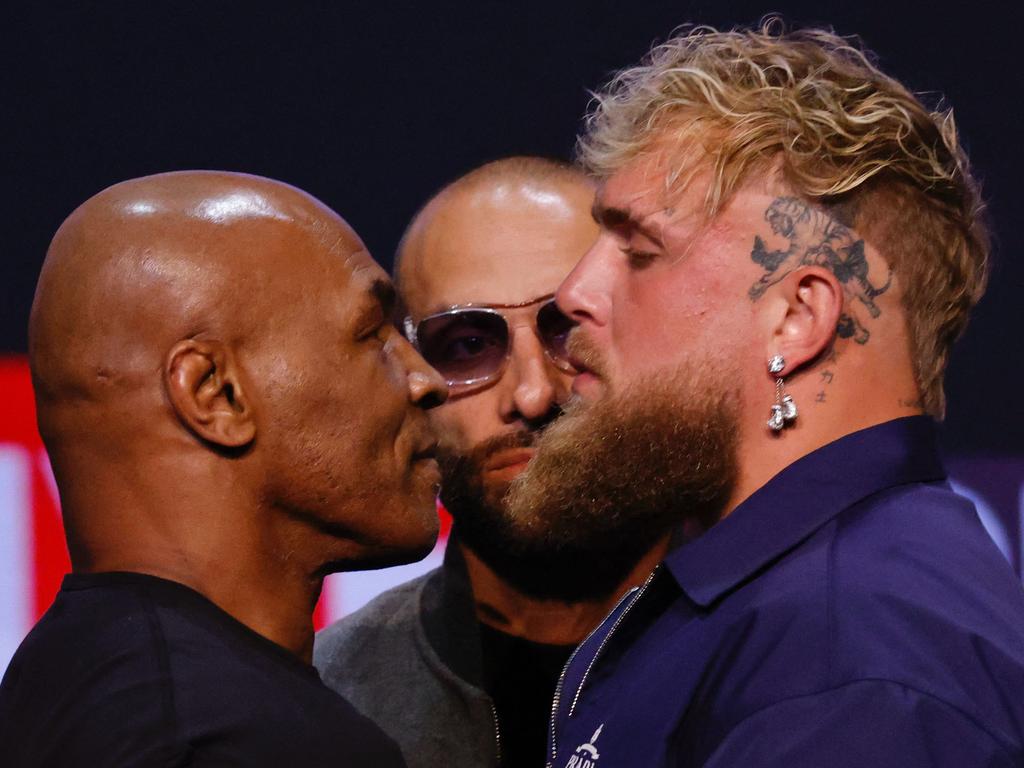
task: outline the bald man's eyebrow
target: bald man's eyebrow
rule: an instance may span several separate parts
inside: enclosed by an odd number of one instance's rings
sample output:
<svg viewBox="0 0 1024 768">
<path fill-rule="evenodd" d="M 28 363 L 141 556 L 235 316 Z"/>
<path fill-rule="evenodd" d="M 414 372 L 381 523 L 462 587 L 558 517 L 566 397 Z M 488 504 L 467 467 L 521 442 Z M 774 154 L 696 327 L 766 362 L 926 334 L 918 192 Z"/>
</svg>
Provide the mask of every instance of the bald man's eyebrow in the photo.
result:
<svg viewBox="0 0 1024 768">
<path fill-rule="evenodd" d="M 362 338 L 367 335 L 375 333 L 385 324 L 395 324 L 396 320 L 394 315 L 397 298 L 396 292 L 389 280 L 382 278 L 378 278 L 370 282 L 362 296 L 357 310 L 354 314 L 354 331 L 356 338 Z"/>
<path fill-rule="evenodd" d="M 378 278 L 374 280 L 370 287 L 369 292 L 376 298 L 385 318 L 391 318 L 394 312 L 397 299 L 397 295 L 393 285 L 390 281 Z"/>
<path fill-rule="evenodd" d="M 591 210 L 591 214 L 595 222 L 603 228 L 616 232 L 625 236 L 635 232 L 649 239 L 659 247 L 664 247 L 660 234 L 645 224 L 629 210 L 603 205 L 595 200 Z"/>
</svg>

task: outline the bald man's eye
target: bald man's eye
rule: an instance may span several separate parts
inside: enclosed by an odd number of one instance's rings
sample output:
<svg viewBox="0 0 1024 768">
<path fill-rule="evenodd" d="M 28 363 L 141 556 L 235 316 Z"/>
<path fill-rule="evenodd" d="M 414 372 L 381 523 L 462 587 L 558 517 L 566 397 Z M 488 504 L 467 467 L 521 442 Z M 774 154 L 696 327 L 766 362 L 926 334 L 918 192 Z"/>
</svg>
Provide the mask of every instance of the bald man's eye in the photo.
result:
<svg viewBox="0 0 1024 768">
<path fill-rule="evenodd" d="M 374 339 L 382 345 L 387 342 L 392 332 L 396 332 L 397 330 L 391 322 L 382 322 L 370 337 Z"/>
<path fill-rule="evenodd" d="M 382 317 L 380 313 L 374 313 L 375 317 L 367 318 L 367 322 L 362 326 L 365 330 L 360 331 L 356 337 L 356 341 L 361 342 L 367 341 L 374 342 L 382 342 L 386 341 L 390 330 L 394 329 L 394 325 L 389 320 Z"/>
<path fill-rule="evenodd" d="M 467 336 L 451 344 L 448 350 L 449 356 L 453 359 L 472 359 L 488 352 L 494 344 L 493 340 L 477 336 Z"/>
<path fill-rule="evenodd" d="M 481 358 L 493 355 L 499 348 L 504 349 L 501 341 L 488 334 L 475 332 L 465 329 L 455 331 L 446 336 L 435 346 L 434 351 L 440 358 L 453 363 L 463 364 L 477 361 Z"/>
</svg>

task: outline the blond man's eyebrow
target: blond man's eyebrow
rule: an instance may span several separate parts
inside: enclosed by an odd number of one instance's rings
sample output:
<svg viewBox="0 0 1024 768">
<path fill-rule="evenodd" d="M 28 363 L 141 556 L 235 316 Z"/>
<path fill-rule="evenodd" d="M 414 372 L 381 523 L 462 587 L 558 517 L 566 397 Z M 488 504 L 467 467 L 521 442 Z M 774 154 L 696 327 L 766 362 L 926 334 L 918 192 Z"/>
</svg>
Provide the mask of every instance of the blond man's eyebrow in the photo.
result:
<svg viewBox="0 0 1024 768">
<path fill-rule="evenodd" d="M 650 227 L 629 210 L 605 205 L 595 202 L 591 210 L 591 214 L 595 222 L 605 229 L 614 230 L 626 230 L 639 233 L 653 242 L 659 247 L 664 247 L 660 233 Z"/>
</svg>

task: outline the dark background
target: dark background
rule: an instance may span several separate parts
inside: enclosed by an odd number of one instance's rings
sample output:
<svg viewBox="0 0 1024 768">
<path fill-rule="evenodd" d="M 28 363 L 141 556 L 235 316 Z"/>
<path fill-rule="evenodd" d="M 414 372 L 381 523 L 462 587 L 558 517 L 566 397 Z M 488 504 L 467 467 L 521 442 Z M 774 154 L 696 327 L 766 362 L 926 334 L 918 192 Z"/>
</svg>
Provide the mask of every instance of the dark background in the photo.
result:
<svg viewBox="0 0 1024 768">
<path fill-rule="evenodd" d="M 766 12 L 779 11 L 789 23 L 831 25 L 844 34 L 858 33 L 879 56 L 882 67 L 934 101 L 943 94 L 954 107 L 966 145 L 983 183 L 998 236 L 992 287 L 954 356 L 948 380 L 950 406 L 944 435 L 948 452 L 963 455 L 1024 454 L 1024 363 L 1021 355 L 1023 268 L 1019 243 L 1022 206 L 1021 13 L 1016 4 L 940 6 L 936 4 L 787 2 L 768 5 L 749 2 L 501 2 L 237 4 L 212 1 L 200 4 L 122 3 L 37 4 L 7 11 L 2 31 L 3 85 L 5 239 L 0 284 L 0 353 L 25 351 L 25 329 L 34 283 L 50 237 L 68 212 L 98 190 L 126 178 L 174 169 L 209 168 L 245 171 L 278 178 L 311 192 L 346 217 L 385 266 L 407 220 L 423 200 L 446 181 L 487 160 L 518 153 L 568 157 L 589 95 L 615 69 L 633 63 L 680 23 L 695 22 L 726 26 L 757 21 Z"/>
</svg>

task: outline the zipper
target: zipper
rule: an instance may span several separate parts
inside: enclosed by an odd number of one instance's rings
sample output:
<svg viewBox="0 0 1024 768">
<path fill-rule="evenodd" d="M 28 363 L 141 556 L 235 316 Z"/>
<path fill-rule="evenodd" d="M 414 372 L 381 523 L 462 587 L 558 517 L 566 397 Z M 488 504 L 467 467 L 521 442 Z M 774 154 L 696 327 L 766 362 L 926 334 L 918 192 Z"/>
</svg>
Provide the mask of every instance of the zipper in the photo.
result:
<svg viewBox="0 0 1024 768">
<path fill-rule="evenodd" d="M 550 729 L 551 745 L 550 760 L 546 763 L 546 768 L 553 768 L 553 764 L 557 754 L 555 722 L 565 675 L 568 669 L 571 665 L 579 650 L 600 627 L 599 623 L 587 636 L 572 652 L 561 673 L 555 689 L 550 720 Z M 621 603 L 625 599 L 631 594 L 633 590 L 629 590 L 612 610 L 615 610 Z"/>
<path fill-rule="evenodd" d="M 502 761 L 501 738 L 499 723 L 496 707 L 488 695 L 488 701 L 492 714 L 494 725 L 496 752 L 496 765 L 500 767 Z"/>
<path fill-rule="evenodd" d="M 602 641 L 586 670 L 575 695 L 569 713 L 569 717 L 573 713 L 581 691 L 588 675 L 594 663 L 611 635 L 650 583 L 658 569 L 660 565 L 655 568 L 641 587 L 633 587 L 622 596 L 609 613 L 613 613 L 627 600 L 632 599 L 628 606 L 622 612 Z M 546 764 L 546 768 L 552 768 L 557 757 L 556 731 L 555 724 L 565 676 L 574 659 L 579 651 L 603 626 L 603 622 L 595 627 L 573 651 L 562 670 L 554 693 L 550 723 L 551 748 L 550 759 Z"/>
<path fill-rule="evenodd" d="M 577 705 L 581 692 L 592 669 L 607 643 L 633 607 L 641 597 L 657 573 L 660 564 L 653 570 L 644 583 L 635 594 L 633 598 L 618 617 L 602 641 L 587 667 L 571 704 L 568 716 L 571 717 Z"/>
</svg>

